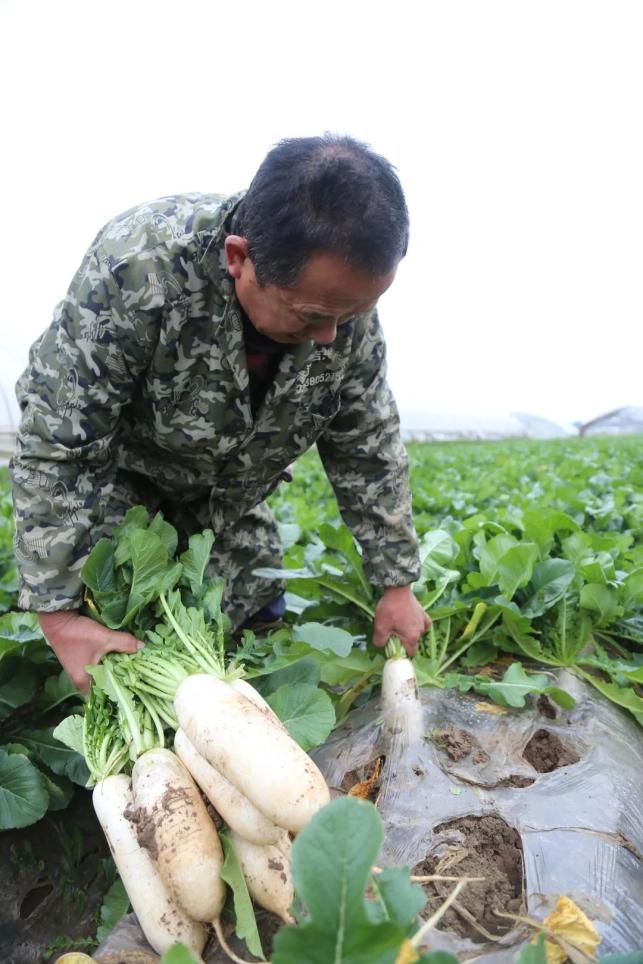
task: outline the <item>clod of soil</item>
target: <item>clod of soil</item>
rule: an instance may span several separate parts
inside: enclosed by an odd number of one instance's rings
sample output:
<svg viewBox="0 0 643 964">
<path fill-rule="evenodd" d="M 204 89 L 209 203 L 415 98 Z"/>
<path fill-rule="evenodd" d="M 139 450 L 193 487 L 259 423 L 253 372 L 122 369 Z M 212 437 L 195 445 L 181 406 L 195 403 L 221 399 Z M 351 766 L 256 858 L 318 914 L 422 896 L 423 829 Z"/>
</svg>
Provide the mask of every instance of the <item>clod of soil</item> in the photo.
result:
<svg viewBox="0 0 643 964">
<path fill-rule="evenodd" d="M 430 855 L 413 869 L 413 875 L 443 874 L 461 877 L 482 877 L 486 879 L 467 884 L 452 907 L 446 913 L 438 926 L 479 944 L 511 931 L 514 922 L 495 916 L 494 910 L 518 914 L 523 906 L 523 859 L 520 835 L 499 816 L 491 815 L 482 817 L 464 817 L 437 826 L 433 833 L 443 835 L 450 843 L 447 853 L 441 857 Z M 427 882 L 422 885 L 428 897 L 425 917 L 435 911 L 453 889 L 453 882 Z"/>
<path fill-rule="evenodd" d="M 488 754 L 482 749 L 474 736 L 467 731 L 456 727 L 448 727 L 433 734 L 433 741 L 437 748 L 447 753 L 450 759 L 456 762 L 471 755 L 471 761 L 475 764 L 481 764 L 488 761 Z"/>
<path fill-rule="evenodd" d="M 523 757 L 538 772 L 543 773 L 552 771 L 559 768 L 577 763 L 580 758 L 573 750 L 563 744 L 557 735 L 548 730 L 540 729 L 532 737 L 527 744 L 523 752 Z"/>
<path fill-rule="evenodd" d="M 534 778 L 529 777 L 517 774 L 513 774 L 507 778 L 504 785 L 520 788 L 524 788 L 531 785 L 535 782 Z"/>
<path fill-rule="evenodd" d="M 158 856 L 158 848 L 155 833 L 156 823 L 144 810 L 130 807 L 124 812 L 125 818 L 134 826 L 139 846 L 146 849 L 153 861 L 157 862 Z"/>
</svg>

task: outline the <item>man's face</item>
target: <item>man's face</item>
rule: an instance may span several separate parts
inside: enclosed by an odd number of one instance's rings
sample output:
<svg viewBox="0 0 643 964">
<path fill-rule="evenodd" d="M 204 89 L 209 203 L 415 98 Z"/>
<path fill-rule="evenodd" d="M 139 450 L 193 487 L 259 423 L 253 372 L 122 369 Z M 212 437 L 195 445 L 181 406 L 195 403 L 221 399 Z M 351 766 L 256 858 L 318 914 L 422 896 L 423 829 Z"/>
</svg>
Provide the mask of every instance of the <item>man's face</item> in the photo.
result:
<svg viewBox="0 0 643 964">
<path fill-rule="evenodd" d="M 238 300 L 255 328 L 273 340 L 283 344 L 297 344 L 309 341 L 327 345 L 334 341 L 339 326 L 375 307 L 380 296 L 388 289 L 395 277 L 396 269 L 383 276 L 374 277 L 349 267 L 337 256 L 326 252 L 312 255 L 301 270 L 295 287 L 283 288 L 270 284 L 262 287 L 258 284 L 245 239 L 230 235 L 226 240 L 226 252 L 229 272 L 234 279 Z"/>
</svg>

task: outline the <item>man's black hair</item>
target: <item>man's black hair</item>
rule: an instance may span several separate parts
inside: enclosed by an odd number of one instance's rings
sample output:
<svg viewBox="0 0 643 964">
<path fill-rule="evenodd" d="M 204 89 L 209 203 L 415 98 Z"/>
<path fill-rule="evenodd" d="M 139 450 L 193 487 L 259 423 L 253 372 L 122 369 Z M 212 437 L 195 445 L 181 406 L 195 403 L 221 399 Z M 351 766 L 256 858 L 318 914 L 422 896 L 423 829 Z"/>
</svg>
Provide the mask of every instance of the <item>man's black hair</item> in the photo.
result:
<svg viewBox="0 0 643 964">
<path fill-rule="evenodd" d="M 407 251 L 409 227 L 408 211 L 400 182 L 393 166 L 368 146 L 350 137 L 325 133 L 322 137 L 283 139 L 269 152 L 256 174 L 238 210 L 233 230 L 246 238 L 258 282 L 286 287 L 295 286 L 301 268 L 313 254 L 323 252 L 338 255 L 352 268 L 377 276 L 390 273 Z"/>
</svg>

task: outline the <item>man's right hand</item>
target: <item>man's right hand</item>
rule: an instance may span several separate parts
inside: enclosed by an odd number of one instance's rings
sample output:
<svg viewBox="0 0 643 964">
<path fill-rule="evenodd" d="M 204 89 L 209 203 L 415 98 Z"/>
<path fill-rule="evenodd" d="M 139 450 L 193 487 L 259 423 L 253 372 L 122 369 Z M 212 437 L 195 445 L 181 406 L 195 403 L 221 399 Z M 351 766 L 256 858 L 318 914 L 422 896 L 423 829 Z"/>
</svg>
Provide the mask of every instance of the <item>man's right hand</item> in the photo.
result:
<svg viewBox="0 0 643 964">
<path fill-rule="evenodd" d="M 85 671 L 85 665 L 97 664 L 105 653 L 112 651 L 134 653 L 144 645 L 129 633 L 111 630 L 88 617 L 83 616 L 75 611 L 60 611 L 52 613 L 39 613 L 39 620 L 42 631 L 75 686 L 85 694 L 89 691 L 91 678 Z"/>
</svg>

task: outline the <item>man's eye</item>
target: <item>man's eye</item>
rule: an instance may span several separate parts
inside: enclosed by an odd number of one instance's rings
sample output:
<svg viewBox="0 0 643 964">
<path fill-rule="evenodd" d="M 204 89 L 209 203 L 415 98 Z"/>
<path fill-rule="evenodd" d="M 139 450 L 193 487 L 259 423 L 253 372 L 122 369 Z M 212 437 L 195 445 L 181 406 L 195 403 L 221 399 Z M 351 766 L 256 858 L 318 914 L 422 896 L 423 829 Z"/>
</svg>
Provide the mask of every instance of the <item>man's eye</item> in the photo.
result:
<svg viewBox="0 0 643 964">
<path fill-rule="evenodd" d="M 322 322 L 332 320 L 327 316 L 321 315 L 316 313 L 312 313 L 306 316 L 306 320 L 311 323 Z"/>
</svg>

